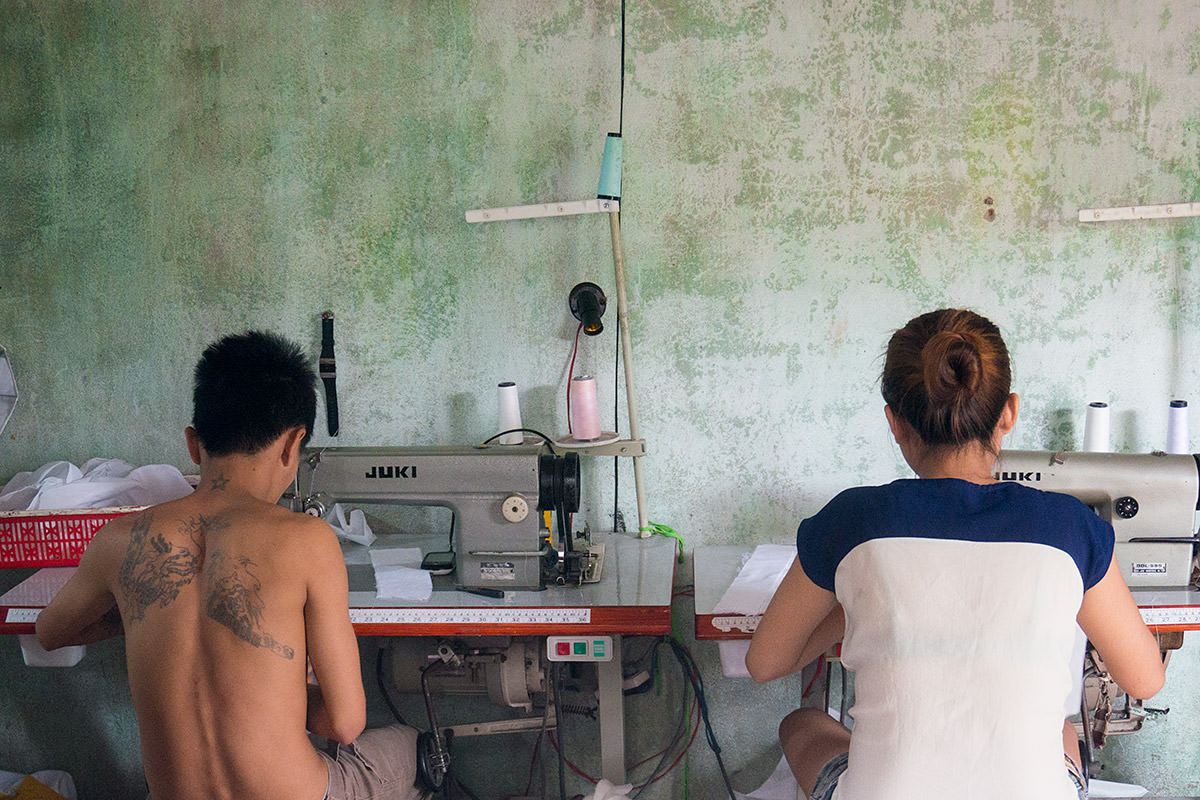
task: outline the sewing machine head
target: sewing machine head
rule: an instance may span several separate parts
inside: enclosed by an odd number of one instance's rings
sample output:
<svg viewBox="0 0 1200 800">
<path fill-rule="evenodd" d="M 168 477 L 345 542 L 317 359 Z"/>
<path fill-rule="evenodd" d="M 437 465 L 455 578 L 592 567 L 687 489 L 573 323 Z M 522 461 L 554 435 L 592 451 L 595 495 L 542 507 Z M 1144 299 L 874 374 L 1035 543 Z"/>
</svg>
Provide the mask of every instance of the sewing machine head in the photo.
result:
<svg viewBox="0 0 1200 800">
<path fill-rule="evenodd" d="M 577 455 L 555 456 L 541 446 L 516 445 L 485 447 L 411 447 L 319 448 L 308 451 L 298 472 L 294 509 L 322 516 L 335 502 L 444 506 L 454 514 L 453 544 L 458 585 L 471 589 L 529 590 L 543 587 L 543 564 L 550 558 L 558 559 L 554 550 L 544 545 L 539 511 L 554 510 L 560 518 L 579 509 L 579 464 Z"/>
<path fill-rule="evenodd" d="M 1002 451 L 994 474 L 999 480 L 1020 482 L 1043 490 L 1070 494 L 1085 503 L 1113 525 L 1116 535 L 1116 558 L 1127 583 L 1132 587 L 1184 586 L 1190 582 L 1195 542 L 1195 512 L 1200 506 L 1200 475 L 1197 457 L 1191 455 L 1094 453 L 1090 452 L 1010 451 Z"/>
</svg>

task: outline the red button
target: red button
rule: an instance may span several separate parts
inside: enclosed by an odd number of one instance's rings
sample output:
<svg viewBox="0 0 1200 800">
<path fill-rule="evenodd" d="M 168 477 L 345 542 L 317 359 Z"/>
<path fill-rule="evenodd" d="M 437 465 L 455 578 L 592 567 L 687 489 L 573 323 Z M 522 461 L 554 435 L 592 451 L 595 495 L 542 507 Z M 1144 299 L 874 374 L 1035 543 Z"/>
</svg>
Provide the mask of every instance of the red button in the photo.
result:
<svg viewBox="0 0 1200 800">
<path fill-rule="evenodd" d="M 570 644 L 567 642 L 560 642 L 556 643 L 557 654 L 561 656 L 565 656 L 570 655 Z"/>
</svg>

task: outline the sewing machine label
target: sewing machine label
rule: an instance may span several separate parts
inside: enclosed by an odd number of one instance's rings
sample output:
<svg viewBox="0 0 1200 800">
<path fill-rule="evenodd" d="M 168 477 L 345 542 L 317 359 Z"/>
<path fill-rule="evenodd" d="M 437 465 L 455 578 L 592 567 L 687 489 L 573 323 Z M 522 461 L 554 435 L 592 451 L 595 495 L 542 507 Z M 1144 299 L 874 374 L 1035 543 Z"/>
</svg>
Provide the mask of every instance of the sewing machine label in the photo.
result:
<svg viewBox="0 0 1200 800">
<path fill-rule="evenodd" d="M 396 607 L 392 608 L 350 608 L 351 622 L 357 624 L 437 624 L 460 625 L 499 624 L 506 625 L 587 624 L 591 622 L 589 608 L 435 608 Z"/>
<path fill-rule="evenodd" d="M 492 581 L 516 581 L 516 565 L 512 562 L 492 562 L 486 561 L 480 563 L 480 577 Z"/>
<path fill-rule="evenodd" d="M 1131 562 L 1131 574 L 1167 574 L 1167 564 L 1164 562 Z"/>
<path fill-rule="evenodd" d="M 364 473 L 364 477 L 368 479 L 383 479 L 416 478 L 417 474 L 416 465 L 374 465 L 369 472 Z"/>
</svg>

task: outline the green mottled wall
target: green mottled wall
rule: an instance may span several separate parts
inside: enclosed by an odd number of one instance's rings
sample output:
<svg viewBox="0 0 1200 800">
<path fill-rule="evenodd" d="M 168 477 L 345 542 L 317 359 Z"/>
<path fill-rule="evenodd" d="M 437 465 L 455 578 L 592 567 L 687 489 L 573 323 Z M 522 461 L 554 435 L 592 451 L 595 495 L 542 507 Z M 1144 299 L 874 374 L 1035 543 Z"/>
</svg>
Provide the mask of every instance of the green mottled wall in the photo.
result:
<svg viewBox="0 0 1200 800">
<path fill-rule="evenodd" d="M 1079 224 L 1078 208 L 1200 199 L 1200 8 L 1189 0 L 1028 0 L 867 2 L 677 0 L 628 5 L 623 215 L 637 389 L 651 519 L 674 526 L 693 544 L 788 539 L 796 521 L 845 485 L 903 474 L 898 451 L 888 442 L 875 383 L 887 334 L 914 314 L 943 304 L 971 305 L 998 321 L 1012 346 L 1024 412 L 1012 444 L 1034 448 L 1079 446 L 1085 403 L 1104 398 L 1114 407 L 1114 445 L 1139 452 L 1164 445 L 1167 400 L 1200 397 L 1199 221 Z M 180 432 L 188 419 L 189 369 L 203 345 L 223 332 L 268 325 L 318 351 L 320 311 L 336 311 L 343 445 L 477 442 L 495 431 L 495 382 L 517 380 L 527 423 L 552 434 L 565 431 L 563 395 L 574 325 L 565 308 L 570 286 L 591 279 L 614 295 L 607 221 L 600 216 L 468 226 L 465 209 L 594 196 L 604 134 L 618 125 L 619 7 L 615 0 L 478 2 L 0 3 L 0 339 L 15 363 L 22 400 L 0 443 L 0 481 L 50 460 L 109 456 L 187 466 Z M 1196 755 L 1160 756 L 1194 734 L 1198 723 L 1175 715 L 1156 723 L 1166 743 L 1125 745 L 1116 768 L 1166 794 L 1198 793 Z M 578 366 L 599 376 L 606 409 L 613 404 L 615 314 L 604 336 L 583 343 Z M 589 462 L 583 515 L 595 526 L 611 525 L 612 465 Z M 735 767 L 762 762 L 774 724 L 732 732 L 725 757 Z M 784 709 L 784 697 L 712 676 L 720 695 Z M 1190 683 L 1198 667 L 1193 645 L 1168 677 Z M 631 470 L 621 468 L 620 506 L 633 524 Z M 696 754 L 692 781 L 712 780 L 711 758 Z M 40 736 L 27 719 L 6 741 Z"/>
</svg>

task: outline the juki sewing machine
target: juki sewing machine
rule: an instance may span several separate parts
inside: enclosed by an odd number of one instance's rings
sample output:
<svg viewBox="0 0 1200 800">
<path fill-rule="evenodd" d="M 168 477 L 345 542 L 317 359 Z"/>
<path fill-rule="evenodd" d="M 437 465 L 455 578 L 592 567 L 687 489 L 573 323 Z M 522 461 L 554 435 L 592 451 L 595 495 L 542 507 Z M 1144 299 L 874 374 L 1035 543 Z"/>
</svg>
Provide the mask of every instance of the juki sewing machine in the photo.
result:
<svg viewBox="0 0 1200 800">
<path fill-rule="evenodd" d="M 461 588 L 492 590 L 536 590 L 544 587 L 549 580 L 576 580 L 586 567 L 589 554 L 574 549 L 566 517 L 579 509 L 579 463 L 577 454 L 553 455 L 544 446 L 523 444 L 480 447 L 405 447 L 317 448 L 305 455 L 298 473 L 292 508 L 322 517 L 335 502 L 442 506 L 452 510 L 456 581 Z M 542 511 L 554 511 L 558 521 L 560 555 L 541 528 Z"/>
<path fill-rule="evenodd" d="M 1071 494 L 1112 524 L 1116 535 L 1115 554 L 1124 578 L 1131 588 L 1183 587 L 1192 583 L 1196 537 L 1195 514 L 1200 505 L 1200 456 L 1156 452 L 1145 454 L 1058 451 L 1002 451 L 996 466 L 996 479 L 1019 482 L 1044 490 Z M 1080 721 L 1074 724 L 1081 740 L 1085 771 L 1095 764 L 1096 752 L 1110 736 L 1137 732 L 1150 711 L 1141 701 L 1126 697 L 1122 708 L 1114 704 L 1122 693 L 1109 676 L 1098 653 L 1089 645 L 1085 652 Z M 1182 646 L 1182 632 L 1159 633 L 1157 637 L 1164 663 L 1168 663 L 1171 651 Z"/>
<path fill-rule="evenodd" d="M 1196 536 L 1195 515 L 1200 505 L 1200 456 L 1161 453 L 1135 454 L 1058 451 L 1002 451 L 994 473 L 998 479 L 1023 483 L 1039 489 L 1070 494 L 1091 507 L 1097 514 L 1112 524 L 1116 534 L 1116 558 L 1130 588 L 1184 586 L 1191 582 L 1194 549 L 1200 539 Z"/>
</svg>

